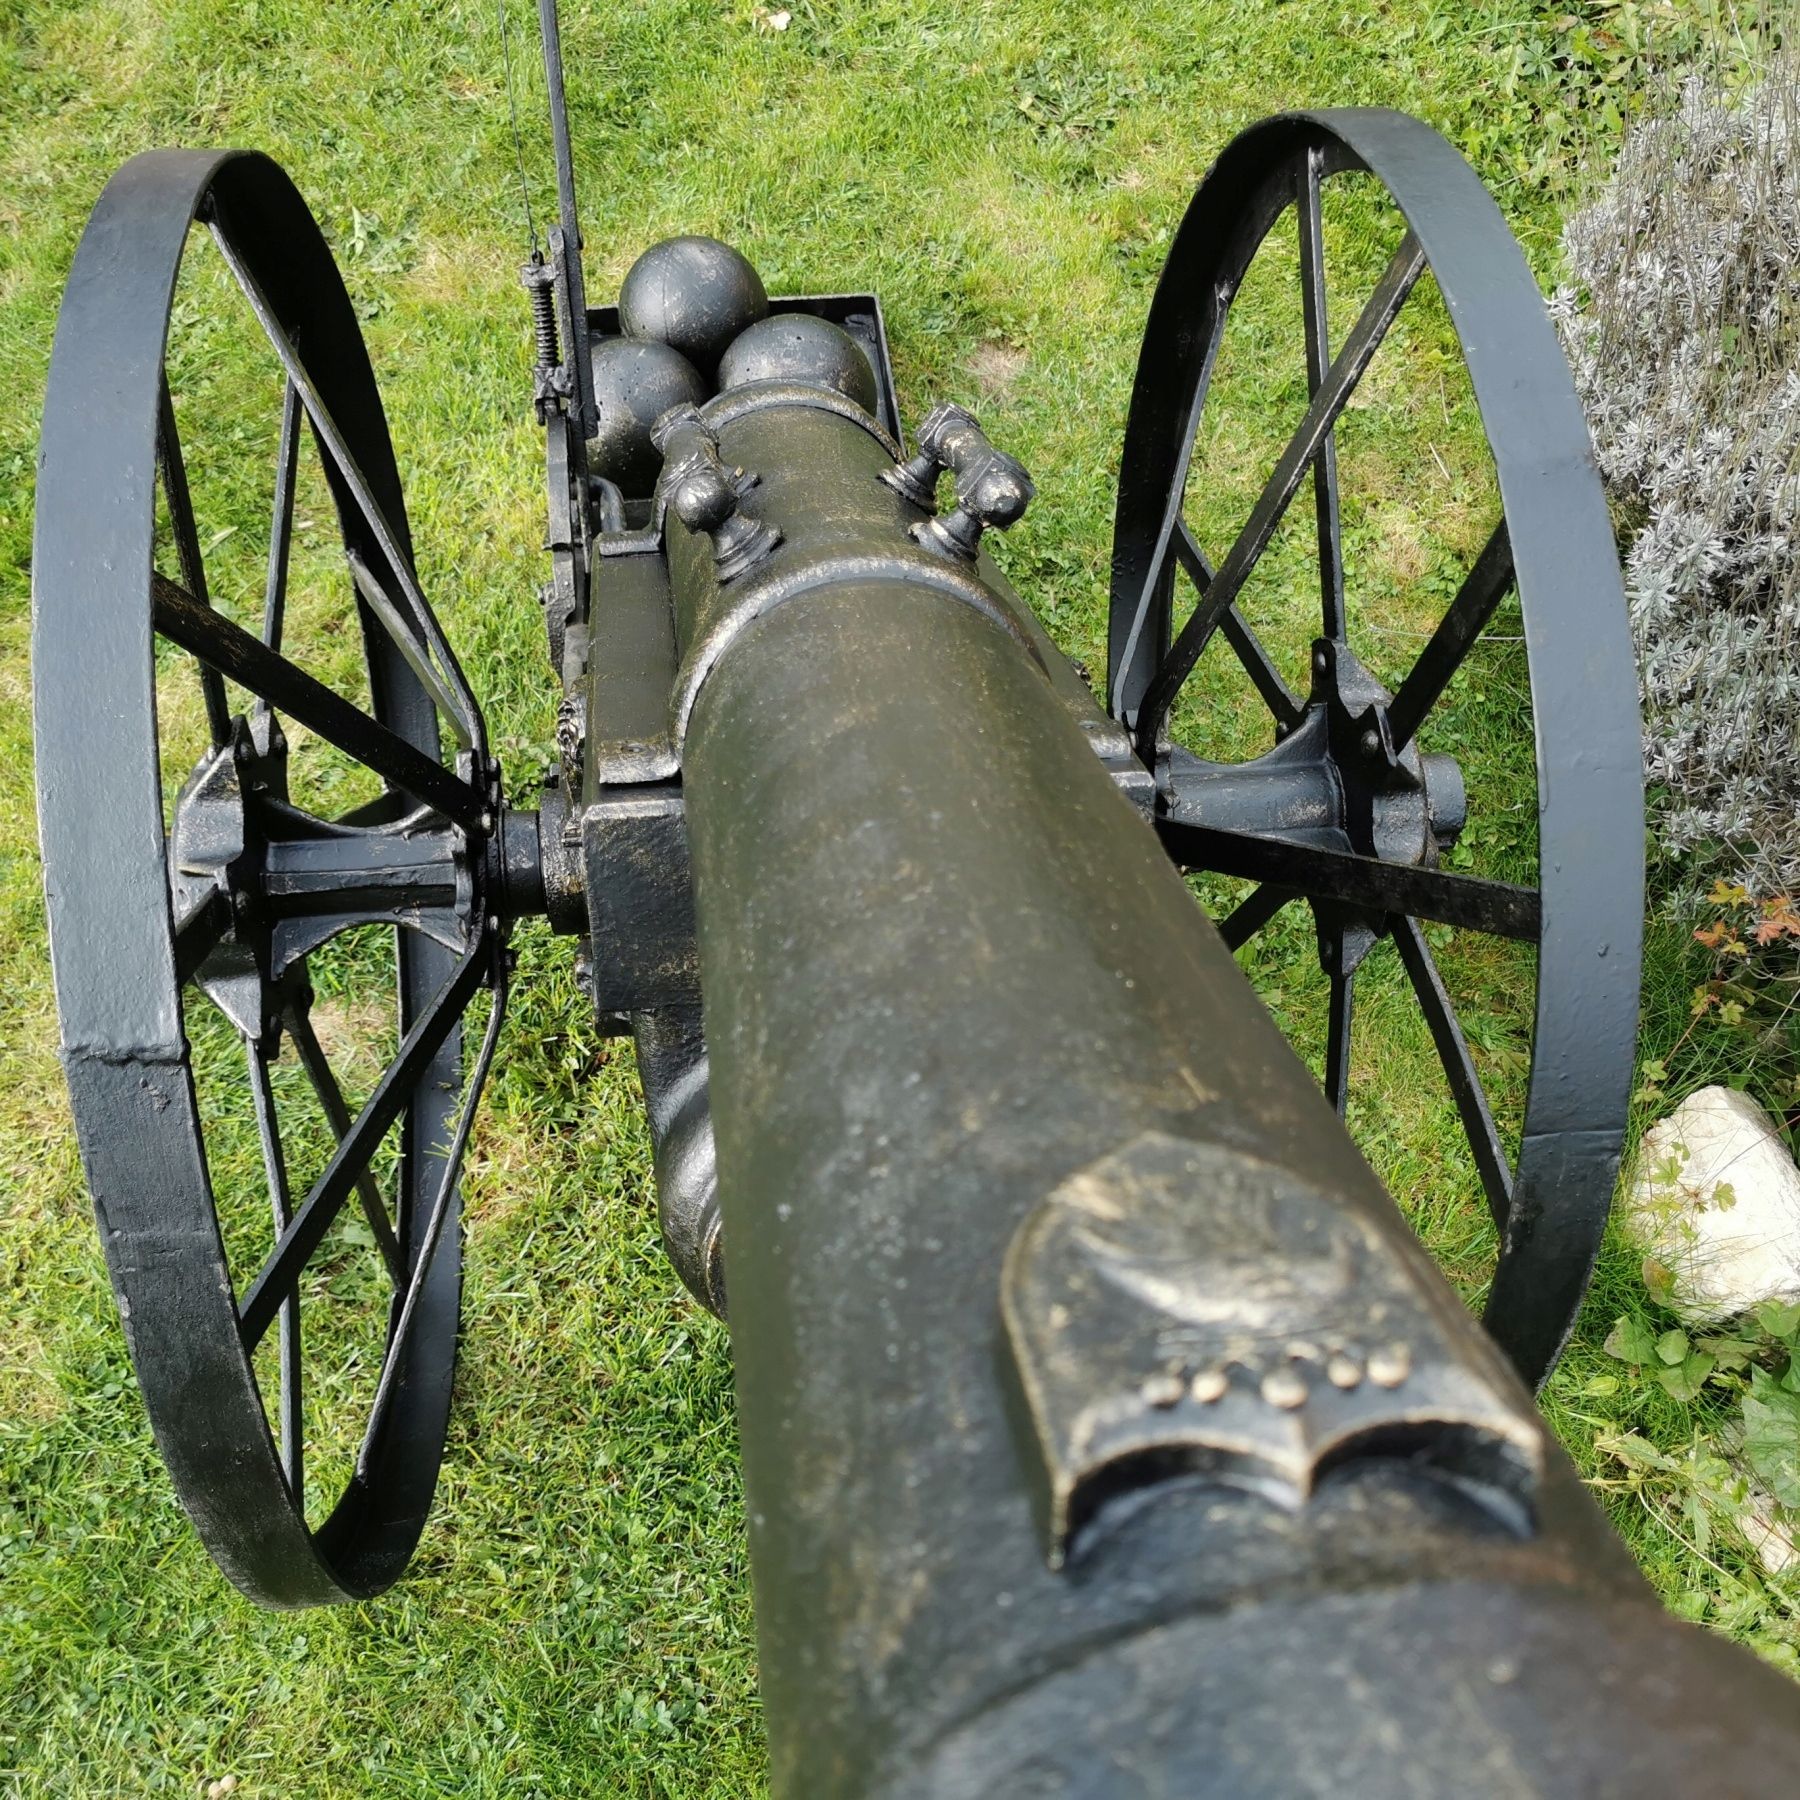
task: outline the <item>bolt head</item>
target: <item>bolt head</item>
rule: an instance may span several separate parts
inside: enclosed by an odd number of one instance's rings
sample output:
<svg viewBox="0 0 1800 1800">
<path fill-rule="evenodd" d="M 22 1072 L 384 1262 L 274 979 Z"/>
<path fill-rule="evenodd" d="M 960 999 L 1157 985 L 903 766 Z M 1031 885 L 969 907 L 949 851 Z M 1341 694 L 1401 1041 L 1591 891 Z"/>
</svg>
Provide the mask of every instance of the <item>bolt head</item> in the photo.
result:
<svg viewBox="0 0 1800 1800">
<path fill-rule="evenodd" d="M 1273 1369 L 1264 1375 L 1260 1387 L 1261 1396 L 1269 1404 L 1283 1410 L 1295 1410 L 1305 1404 L 1308 1394 L 1306 1382 L 1297 1369 L 1286 1364 Z"/>
<path fill-rule="evenodd" d="M 1187 1390 L 1187 1384 L 1179 1370 L 1166 1370 L 1146 1378 L 1141 1387 L 1141 1397 L 1147 1406 L 1165 1411 L 1180 1402 Z"/>
<path fill-rule="evenodd" d="M 1382 746 L 1379 732 L 1371 726 L 1362 733 L 1360 743 L 1363 754 L 1371 759 L 1379 756 Z"/>
<path fill-rule="evenodd" d="M 1229 1387 L 1229 1379 L 1225 1370 L 1218 1367 L 1209 1367 L 1198 1372 L 1191 1378 L 1190 1391 L 1194 1400 L 1204 1405 L 1211 1405 L 1223 1398 Z"/>
</svg>

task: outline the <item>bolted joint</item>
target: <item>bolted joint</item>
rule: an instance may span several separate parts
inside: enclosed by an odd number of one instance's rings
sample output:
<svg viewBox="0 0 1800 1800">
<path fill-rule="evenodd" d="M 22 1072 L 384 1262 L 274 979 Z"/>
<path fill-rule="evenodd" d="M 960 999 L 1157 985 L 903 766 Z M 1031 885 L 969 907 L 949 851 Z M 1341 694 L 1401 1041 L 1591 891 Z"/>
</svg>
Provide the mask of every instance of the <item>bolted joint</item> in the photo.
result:
<svg viewBox="0 0 1800 1800">
<path fill-rule="evenodd" d="M 573 394 L 573 384 L 568 368 L 561 366 L 550 366 L 540 362 L 534 373 L 533 398 L 535 411 L 540 422 L 545 422 L 552 414 L 565 410 Z"/>
</svg>

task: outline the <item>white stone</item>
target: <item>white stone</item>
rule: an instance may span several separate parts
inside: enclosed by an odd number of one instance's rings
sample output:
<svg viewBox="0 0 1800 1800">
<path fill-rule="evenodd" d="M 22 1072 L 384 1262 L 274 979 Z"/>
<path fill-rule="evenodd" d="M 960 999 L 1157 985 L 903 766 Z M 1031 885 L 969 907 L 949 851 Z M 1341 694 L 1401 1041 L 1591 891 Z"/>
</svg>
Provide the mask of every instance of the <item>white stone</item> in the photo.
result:
<svg viewBox="0 0 1800 1800">
<path fill-rule="evenodd" d="M 1766 1572 L 1773 1576 L 1787 1575 L 1800 1563 L 1800 1521 L 1784 1509 L 1763 1489 L 1752 1484 L 1738 1521 L 1739 1527 Z"/>
<path fill-rule="evenodd" d="M 1718 1430 L 1716 1444 L 1736 1480 L 1742 1484 L 1742 1497 L 1735 1520 L 1747 1544 L 1768 1574 L 1781 1577 L 1800 1566 L 1800 1513 L 1782 1507 L 1743 1457 L 1743 1430 L 1740 1422 L 1730 1420 Z"/>
<path fill-rule="evenodd" d="M 1800 1301 L 1800 1173 L 1771 1117 L 1753 1100 L 1736 1090 L 1715 1086 L 1697 1091 L 1646 1132 L 1638 1150 L 1626 1199 L 1626 1224 L 1639 1245 L 1671 1274 L 1670 1305 L 1687 1323 L 1712 1324 L 1737 1316 L 1763 1301 Z"/>
</svg>

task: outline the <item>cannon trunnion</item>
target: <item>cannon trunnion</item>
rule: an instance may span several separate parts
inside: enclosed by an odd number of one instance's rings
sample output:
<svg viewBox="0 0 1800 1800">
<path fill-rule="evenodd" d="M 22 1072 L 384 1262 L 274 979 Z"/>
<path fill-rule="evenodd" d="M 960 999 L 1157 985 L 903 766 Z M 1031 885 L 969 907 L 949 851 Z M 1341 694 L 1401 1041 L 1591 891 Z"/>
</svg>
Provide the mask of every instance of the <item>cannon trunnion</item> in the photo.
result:
<svg viewBox="0 0 1800 1800">
<path fill-rule="evenodd" d="M 457 1175 L 514 976 L 510 925 L 533 914 L 577 940 L 581 985 L 603 1027 L 635 1038 L 665 1241 L 681 1280 L 732 1329 L 774 1788 L 797 1797 L 1751 1790 L 1800 1744 L 1781 1678 L 1660 1613 L 1532 1407 L 1590 1276 L 1617 1163 L 1631 1062 L 1642 876 L 1633 673 L 1611 534 L 1571 388 L 1527 270 L 1473 174 L 1428 128 L 1389 112 L 1294 114 L 1238 138 L 1194 199 L 1153 306 L 1122 456 L 1104 693 L 1054 643 L 990 552 L 1038 495 L 1032 476 L 960 406 L 937 406 L 907 439 L 874 296 L 769 297 L 743 258 L 703 238 L 651 250 L 614 308 L 587 308 L 552 33 L 563 221 L 527 272 L 539 350 L 532 397 L 546 435 L 551 576 L 540 597 L 561 700 L 555 766 L 528 808 L 511 804 L 479 702 L 419 583 L 387 424 L 344 288 L 300 196 L 265 157 L 156 153 L 130 162 L 103 194 L 71 275 L 51 369 L 33 579 L 40 808 L 64 1060 L 101 1234 L 158 1444 L 208 1550 L 247 1595 L 281 1607 L 373 1596 L 401 1574 L 427 1515 L 449 1414 L 459 1291 Z M 1425 276 L 1442 294 L 1493 449 L 1503 514 L 1395 686 L 1373 674 L 1347 590 L 1335 433 L 1370 361 Z M 1483 1328 L 1440 1275 L 1344 1127 L 1357 970 L 1391 939 L 1446 1076 L 1499 1237 Z M 209 234 L 276 358 L 282 404 L 261 617 L 239 623 L 211 590 L 168 346 L 176 274 L 193 224 Z M 1204 548 L 1190 523 L 1221 336 L 1256 253 L 1291 216 L 1300 258 L 1301 416 L 1234 540 Z M 1433 707 L 1514 590 L 1532 688 L 1537 879 L 1530 885 L 1452 866 L 1480 808 Z M 1531 1071 L 1517 1132 L 1500 1128 L 1432 947 L 1444 926 L 1536 952 Z M 1296 903 L 1308 906 L 1329 990 L 1321 1092 L 1231 954 Z M 1400 243 L 1346 331 L 1327 321 L 1322 194 L 1337 176 L 1374 177 L 1405 220 Z M 1239 600 L 1303 488 L 1320 624 L 1294 687 Z M 394 1022 L 354 1105 L 336 1066 L 360 943 L 387 957 Z M 1187 686 L 1210 646 L 1228 649 L 1270 717 L 1255 755 L 1227 756 Z M 307 1418 L 379 1346 L 356 1454 L 319 1472 Z M 296 472 L 310 441 L 340 545 L 296 544 Z M 1184 875 L 1256 882 L 1212 924 Z M 235 1113 L 200 1071 L 224 1052 L 242 1072 Z M 81 475 L 103 461 L 119 475 L 97 513 Z M 353 1350 L 325 1300 L 365 1308 Z"/>
</svg>

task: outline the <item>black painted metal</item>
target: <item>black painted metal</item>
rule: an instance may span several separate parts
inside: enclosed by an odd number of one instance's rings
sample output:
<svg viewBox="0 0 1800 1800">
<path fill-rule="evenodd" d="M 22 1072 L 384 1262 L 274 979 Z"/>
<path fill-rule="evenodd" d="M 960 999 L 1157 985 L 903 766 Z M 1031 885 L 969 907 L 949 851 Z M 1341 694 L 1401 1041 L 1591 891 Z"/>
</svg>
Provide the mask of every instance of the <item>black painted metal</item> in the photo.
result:
<svg viewBox="0 0 1800 1800">
<path fill-rule="evenodd" d="M 1427 263 L 1416 236 L 1409 231 L 1319 387 L 1238 536 L 1172 646 L 1165 651 L 1137 708 L 1134 724 L 1141 756 L 1150 761 L 1170 704 L 1270 539 L 1305 475 L 1320 456 L 1335 423 Z"/>
<path fill-rule="evenodd" d="M 1409 915 L 1516 939 L 1537 940 L 1541 927 L 1537 890 L 1391 862 L 1326 846 L 1211 828 L 1166 817 L 1158 820 L 1158 833 L 1174 861 L 1184 869 L 1209 871 L 1271 883 L 1280 892 L 1339 902 L 1376 916 Z"/>
<path fill-rule="evenodd" d="M 599 425 L 589 363 L 588 320 L 572 146 L 569 127 L 557 0 L 539 0 L 539 24 L 558 190 L 559 224 L 552 238 L 552 256 L 570 385 L 575 401 L 573 410 L 574 450 L 594 436 Z"/>
<path fill-rule="evenodd" d="M 1571 1328 L 1607 1218 L 1626 1115 L 1635 1028 L 1642 889 L 1641 796 L 1634 668 L 1612 535 L 1579 406 L 1534 282 L 1492 201 L 1459 155 L 1431 129 L 1396 112 L 1345 110 L 1278 117 L 1238 137 L 1200 188 L 1174 242 L 1147 326 L 1121 471 L 1113 565 L 1108 699 L 1163 788 L 1163 840 L 1181 864 L 1269 881 L 1224 924 L 1228 942 L 1241 943 L 1297 893 L 1320 902 L 1320 943 L 1351 966 L 1375 935 L 1395 924 L 1407 961 L 1492 1202 L 1502 1205 L 1491 1117 L 1459 1023 L 1408 916 L 1537 940 L 1538 970 L 1532 1077 L 1486 1322 L 1531 1381 L 1543 1378 Z M 1278 739 L 1300 731 L 1301 709 L 1234 606 L 1243 579 L 1310 470 L 1315 492 L 1324 655 L 1341 665 L 1347 650 L 1333 420 L 1412 284 L 1429 267 L 1457 330 L 1495 461 L 1505 516 L 1399 691 L 1341 681 L 1304 703 L 1333 712 L 1323 765 L 1345 791 L 1344 833 L 1294 834 L 1277 813 L 1265 824 L 1216 829 L 1219 767 L 1169 759 L 1164 726 L 1169 707 L 1213 631 L 1221 630 L 1270 708 Z M 1237 540 L 1215 571 L 1180 514 L 1193 447 L 1233 297 L 1268 231 L 1291 204 L 1299 208 L 1305 367 L 1313 399 Z M 1461 781 L 1447 757 L 1413 751 L 1437 698 L 1516 576 L 1530 672 L 1539 802 L 1537 892 L 1468 881 L 1432 867 L 1461 809 Z M 1386 275 L 1332 361 L 1326 357 L 1320 187 L 1341 172 L 1367 170 L 1384 184 L 1410 228 Z M 1334 968 L 1327 1078 L 1341 1095 L 1353 966 Z M 1415 789 L 1427 791 L 1435 827 L 1402 854 L 1381 817 Z M 1200 598 L 1171 645 L 1172 581 L 1183 570 Z"/>
<path fill-rule="evenodd" d="M 709 393 L 701 376 L 684 355 L 664 343 L 620 337 L 598 337 L 592 343 L 591 371 L 599 422 L 587 455 L 592 472 L 616 483 L 627 499 L 643 499 L 653 491 L 662 458 L 653 442 L 650 430 L 660 416 L 675 405 L 701 403 Z"/>
<path fill-rule="evenodd" d="M 624 331 L 632 338 L 660 341 L 675 348 L 708 378 L 713 377 L 724 352 L 738 336 L 767 315 L 769 303 L 760 275 L 740 252 L 714 238 L 688 235 L 665 240 L 647 248 L 625 273 L 617 308 Z"/>
<path fill-rule="evenodd" d="M 635 1012 L 631 1021 L 638 1067 L 652 1139 L 659 1214 L 665 1248 L 676 1271 L 693 1296 L 720 1318 L 726 1314 L 726 1291 L 716 1155 L 711 1118 L 708 1069 L 701 1009 L 697 1005 Z"/>
<path fill-rule="evenodd" d="M 568 670 L 569 698 L 585 712 L 583 763 L 587 799 L 598 800 L 601 790 L 670 780 L 680 772 L 669 724 L 669 702 L 678 667 L 667 561 L 656 546 L 644 553 L 611 557 L 604 562 L 605 605 L 598 609 L 586 634 L 584 667 Z"/>
<path fill-rule="evenodd" d="M 679 783 L 665 782 L 610 788 L 582 807 L 576 825 L 585 911 L 579 921 L 591 947 L 590 995 L 599 1014 L 623 1014 L 697 1005 L 700 999 L 698 962 L 693 933 L 692 895 L 683 794 Z"/>
<path fill-rule="evenodd" d="M 196 531 L 186 472 L 166 377 L 159 386 L 157 424 L 157 463 L 171 518 L 180 566 L 198 608 L 209 611 L 205 574 Z M 229 717 L 222 671 L 202 658 L 199 672 L 211 736 L 215 747 L 222 745 L 229 735 Z"/>
<path fill-rule="evenodd" d="M 877 405 L 871 409 L 877 421 L 897 443 L 903 440 L 902 422 L 892 374 L 891 360 L 879 298 L 869 294 L 774 296 L 768 302 L 770 316 L 805 315 L 836 324 L 853 339 L 869 361 L 877 380 Z M 619 335 L 623 328 L 616 305 L 593 308 L 589 315 L 589 330 L 595 337 Z"/>
<path fill-rule="evenodd" d="M 486 807 L 482 795 L 436 760 L 332 692 L 312 676 L 154 570 L 149 581 L 156 632 L 194 654 L 210 672 L 228 674 L 262 701 L 306 726 L 417 799 L 466 827 L 478 827 Z"/>
<path fill-rule="evenodd" d="M 316 226 L 285 175 L 260 155 L 154 152 L 128 162 L 103 193 L 78 252 L 60 315 L 46 404 L 34 554 L 34 664 L 40 817 L 65 1061 L 81 1149 L 146 1403 L 180 1495 L 219 1565 L 252 1597 L 279 1606 L 358 1597 L 380 1590 L 401 1572 L 429 1507 L 447 1417 L 460 1280 L 454 1159 L 466 1121 L 458 1020 L 475 986 L 494 973 L 497 936 L 482 895 L 494 884 L 497 772 L 485 759 L 480 711 L 416 584 L 394 456 L 354 314 Z M 205 606 L 197 523 L 182 480 L 162 368 L 174 286 L 192 221 L 207 223 L 287 374 L 261 640 Z M 405 1299 L 394 1306 L 383 1389 L 350 1484 L 316 1530 L 303 1513 L 301 1323 L 294 1277 L 332 1212 L 356 1192 Z M 238 1302 L 224 1261 L 189 1062 L 184 1011 L 198 989 L 241 1030 L 280 1249 Z M 360 623 L 373 702 L 367 714 L 330 693 L 281 648 L 300 412 L 308 416 L 362 595 L 346 570 L 344 599 Z M 354 1120 L 310 1027 L 305 955 L 335 929 L 367 917 L 395 921 L 402 1054 Z M 187 781 L 165 846 L 152 644 L 159 633 L 250 689 L 256 703 Z M 415 818 L 398 793 L 341 820 L 315 820 L 287 803 L 282 713 L 304 721 L 427 808 Z M 292 1040 L 342 1141 L 326 1175 L 297 1206 L 291 1198 L 266 1063 Z M 282 1337 L 276 1443 L 245 1349 L 280 1316 Z M 368 1178 L 369 1154 L 390 1126 L 401 1136 L 393 1215 Z M 161 464 L 184 585 L 156 571 L 156 481 Z M 460 772 L 440 760 L 438 704 L 473 746 Z M 110 472 L 97 502 L 92 470 Z"/>
</svg>

